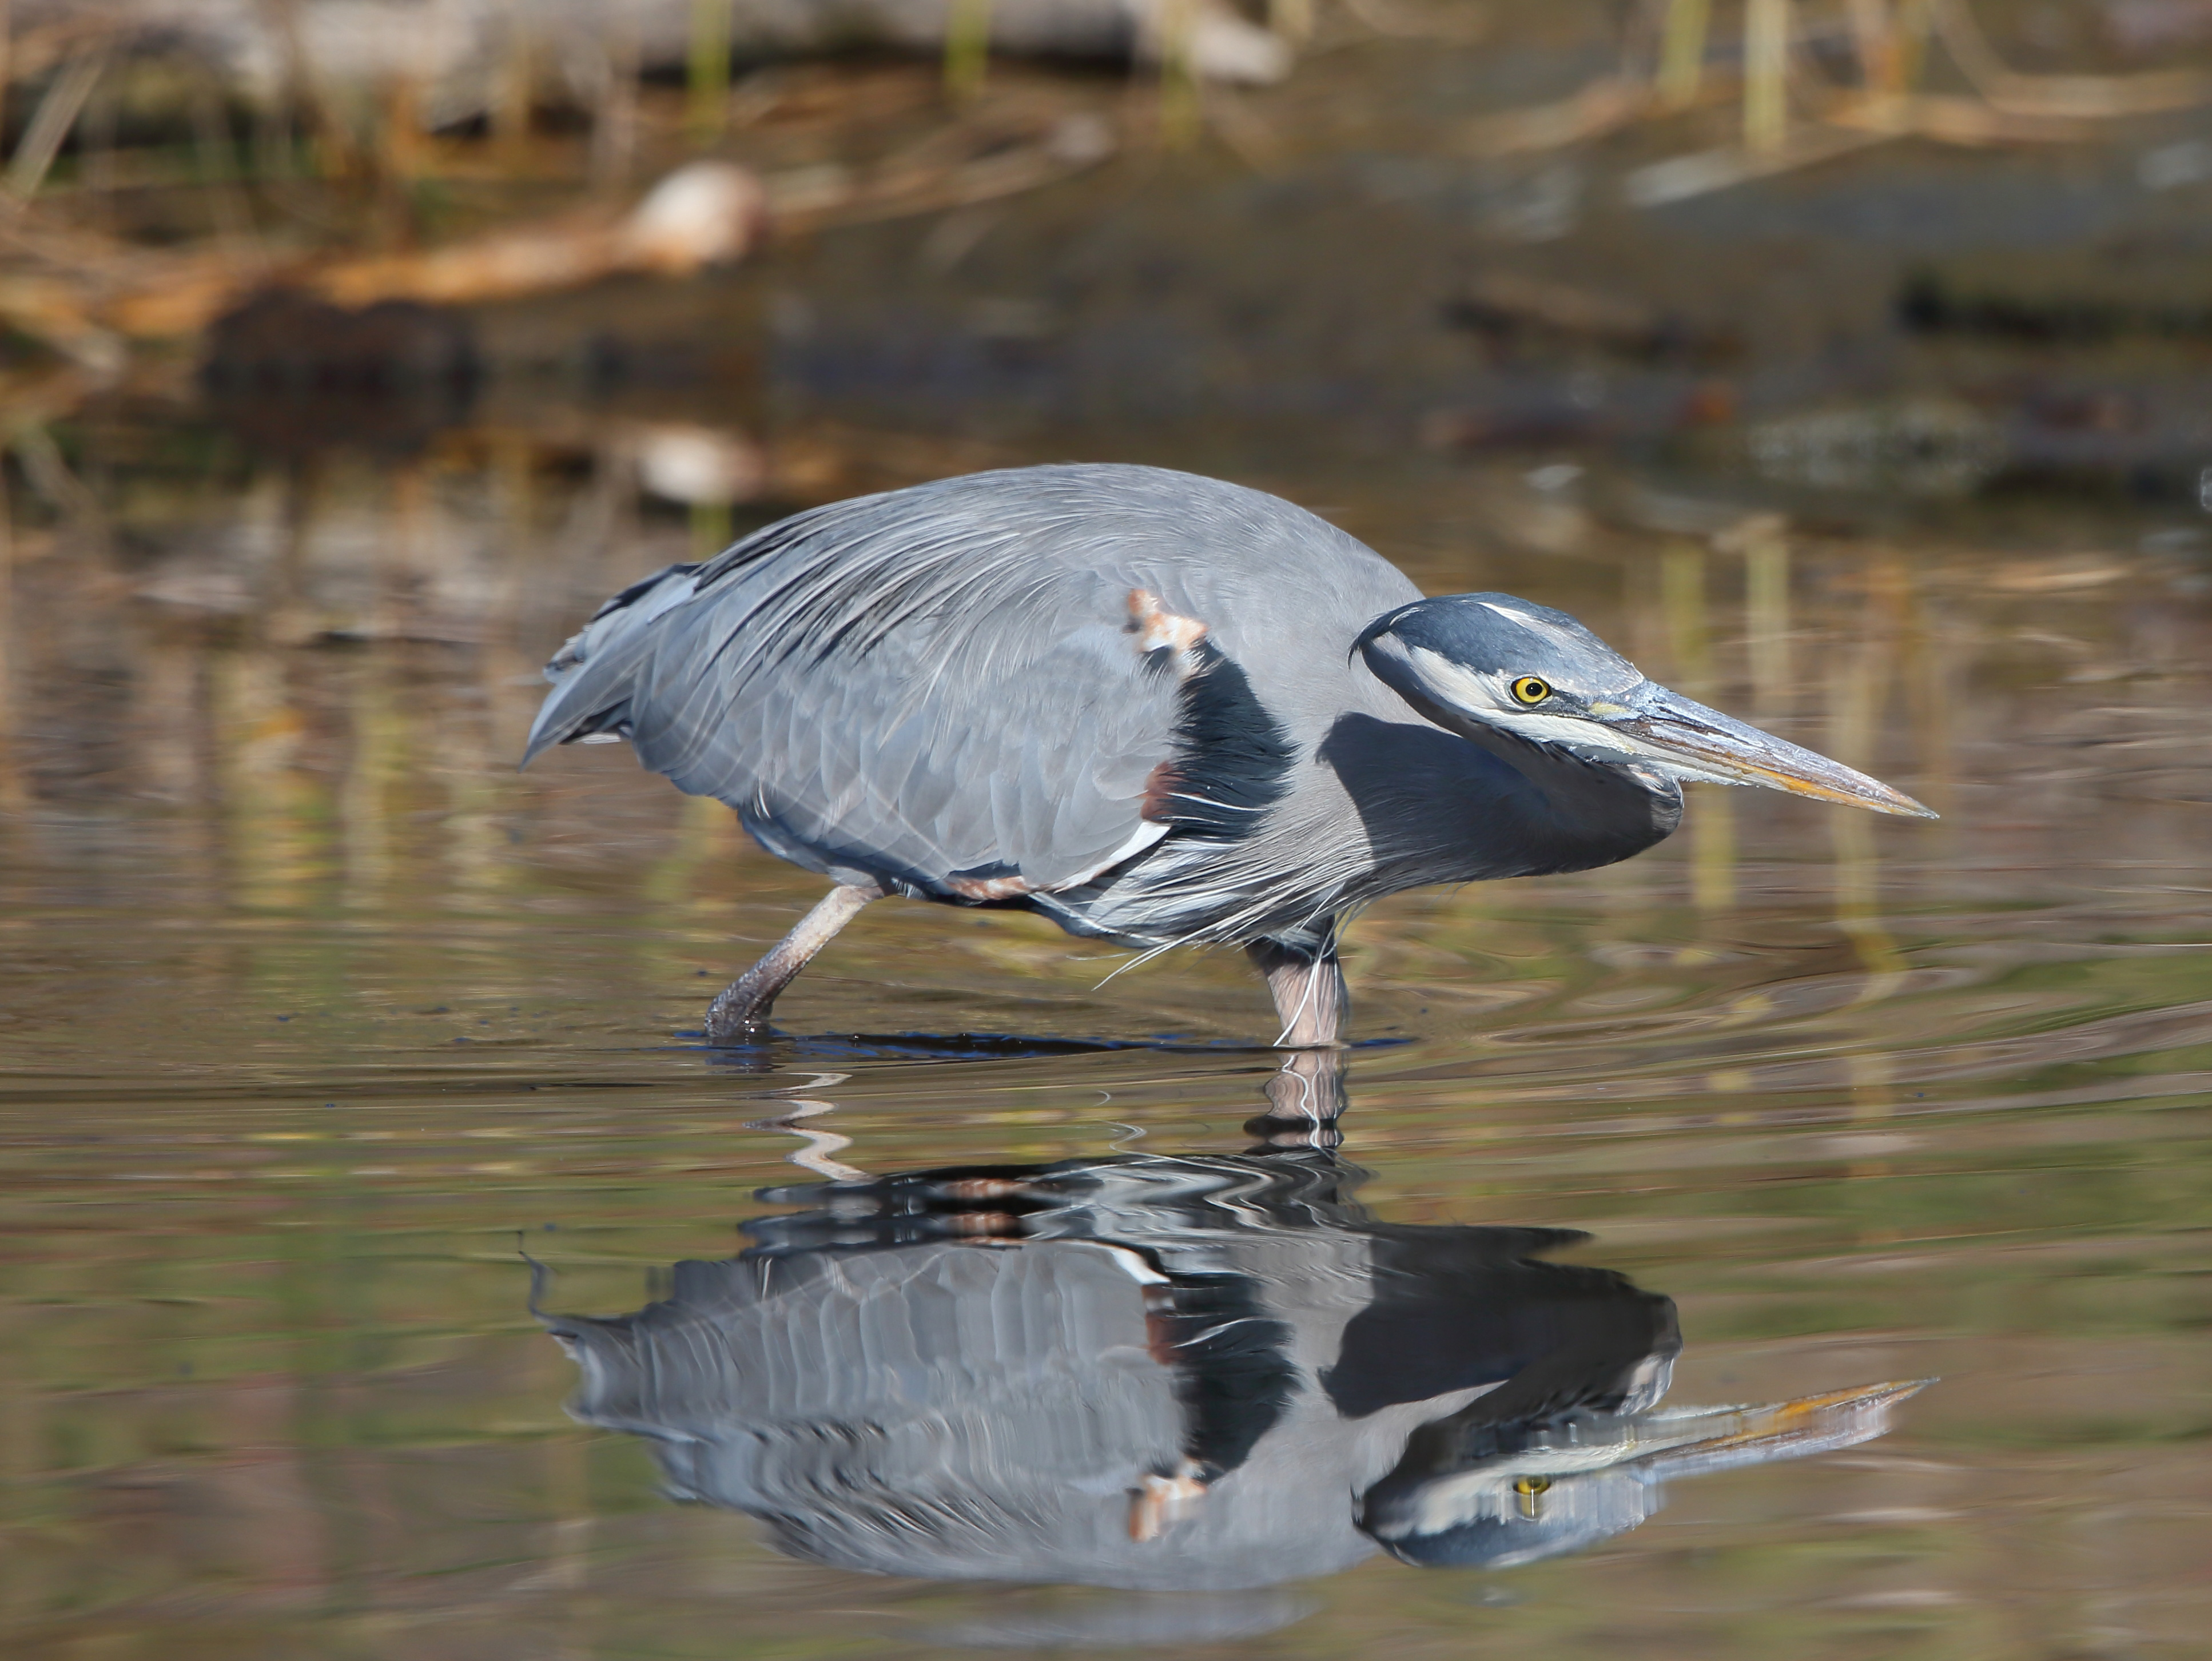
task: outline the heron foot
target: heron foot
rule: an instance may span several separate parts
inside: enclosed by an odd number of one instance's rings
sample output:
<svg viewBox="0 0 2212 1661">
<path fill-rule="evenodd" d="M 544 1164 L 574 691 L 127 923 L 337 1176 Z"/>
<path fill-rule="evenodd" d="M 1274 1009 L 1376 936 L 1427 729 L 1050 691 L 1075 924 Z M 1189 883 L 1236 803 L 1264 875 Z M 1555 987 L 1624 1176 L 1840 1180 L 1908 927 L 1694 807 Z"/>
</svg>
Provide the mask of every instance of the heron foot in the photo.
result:
<svg viewBox="0 0 2212 1661">
<path fill-rule="evenodd" d="M 724 1047 L 745 1043 L 767 1028 L 775 998 L 791 977 L 764 985 L 761 970 L 766 964 L 765 959 L 718 994 L 709 1006 L 704 1024 L 708 1044 Z"/>
<path fill-rule="evenodd" d="M 784 938 L 712 1001 L 706 1017 L 706 1040 L 714 1046 L 731 1046 L 749 1042 L 765 1028 L 775 999 L 830 940 L 867 904 L 884 894 L 881 887 L 868 885 L 840 885 L 817 904 Z"/>
</svg>

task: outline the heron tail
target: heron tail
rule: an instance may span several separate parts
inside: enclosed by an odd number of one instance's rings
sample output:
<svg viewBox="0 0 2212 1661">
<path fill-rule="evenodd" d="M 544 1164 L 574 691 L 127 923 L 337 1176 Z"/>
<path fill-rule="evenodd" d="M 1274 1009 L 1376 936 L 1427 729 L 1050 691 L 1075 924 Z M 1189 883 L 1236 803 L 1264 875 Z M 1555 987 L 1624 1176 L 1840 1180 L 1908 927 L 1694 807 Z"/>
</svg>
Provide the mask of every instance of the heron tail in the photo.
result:
<svg viewBox="0 0 2212 1661">
<path fill-rule="evenodd" d="M 696 564 L 669 566 L 633 585 L 605 603 L 580 631 L 568 640 L 547 664 L 544 674 L 552 687 L 532 724 L 520 766 L 525 767 L 546 748 L 602 735 L 628 737 L 631 699 L 637 671 L 649 656 L 653 621 L 693 594 Z"/>
</svg>

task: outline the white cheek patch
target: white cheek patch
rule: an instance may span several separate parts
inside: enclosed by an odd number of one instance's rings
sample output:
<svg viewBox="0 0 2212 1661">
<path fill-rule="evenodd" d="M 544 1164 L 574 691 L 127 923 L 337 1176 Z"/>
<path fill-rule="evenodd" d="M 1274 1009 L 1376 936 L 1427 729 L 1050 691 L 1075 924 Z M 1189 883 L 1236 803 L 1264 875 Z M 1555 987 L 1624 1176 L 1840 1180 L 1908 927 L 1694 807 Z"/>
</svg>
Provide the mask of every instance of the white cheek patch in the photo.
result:
<svg viewBox="0 0 2212 1661">
<path fill-rule="evenodd" d="M 1492 712 L 1508 709 L 1495 677 L 1480 675 L 1426 647 L 1413 646 L 1407 656 L 1425 683 L 1434 689 L 1445 700 L 1468 712 Z"/>
<path fill-rule="evenodd" d="M 1620 741 L 1600 724 L 1579 717 L 1518 710 L 1502 710 L 1492 718 L 1492 724 L 1521 737 L 1548 743 L 1595 750 L 1616 749 L 1624 754 L 1638 753 L 1632 741 Z"/>
<path fill-rule="evenodd" d="M 1611 724 L 1581 713 L 1571 714 L 1525 707 L 1510 695 L 1506 674 L 1475 671 L 1429 648 L 1410 645 L 1386 633 L 1374 643 L 1403 660 L 1433 699 L 1462 714 L 1525 739 L 1561 748 L 1595 760 L 1646 762 L 1670 779 L 1724 783 L 1741 782 L 1706 771 Z M 1508 609 L 1482 603 L 1492 609 L 1524 621 Z M 1626 712 L 1618 702 L 1601 706 L 1608 712 Z"/>
</svg>

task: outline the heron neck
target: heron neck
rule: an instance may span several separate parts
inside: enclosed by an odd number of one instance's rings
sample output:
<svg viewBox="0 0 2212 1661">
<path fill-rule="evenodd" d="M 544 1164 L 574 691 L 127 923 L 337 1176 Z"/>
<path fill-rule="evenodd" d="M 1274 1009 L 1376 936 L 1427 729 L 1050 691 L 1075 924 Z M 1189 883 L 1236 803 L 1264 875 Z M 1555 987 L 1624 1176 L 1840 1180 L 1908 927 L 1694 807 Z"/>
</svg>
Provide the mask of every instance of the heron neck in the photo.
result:
<svg viewBox="0 0 2212 1661">
<path fill-rule="evenodd" d="M 1316 759 L 1333 770 L 1367 832 L 1378 894 L 1409 887 L 1586 870 L 1624 859 L 1665 838 L 1680 821 L 1680 791 L 1655 789 L 1620 767 L 1585 761 L 1565 751 L 1485 728 L 1450 731 L 1422 721 L 1385 720 L 1360 712 L 1340 718 L 1316 751 Z"/>
</svg>

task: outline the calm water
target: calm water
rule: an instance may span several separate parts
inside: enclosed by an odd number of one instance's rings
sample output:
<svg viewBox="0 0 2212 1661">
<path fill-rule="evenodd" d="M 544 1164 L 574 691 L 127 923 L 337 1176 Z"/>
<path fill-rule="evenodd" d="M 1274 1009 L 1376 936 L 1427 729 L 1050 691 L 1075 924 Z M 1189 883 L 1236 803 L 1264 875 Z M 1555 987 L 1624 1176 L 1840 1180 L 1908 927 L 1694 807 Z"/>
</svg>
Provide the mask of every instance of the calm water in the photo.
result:
<svg viewBox="0 0 2212 1661">
<path fill-rule="evenodd" d="M 1178 956 L 1101 985 L 1116 960 L 1024 918 L 876 907 L 781 1005 L 782 1039 L 737 1058 L 696 1044 L 706 997 L 811 900 L 810 883 L 607 747 L 512 771 L 544 654 L 599 597 L 726 528 L 641 500 L 629 452 L 520 430 L 466 433 L 402 465 L 244 466 L 184 430 L 118 427 L 75 463 L 97 500 L 19 494 L 10 541 L 0 834 L 0 1203 L 11 1268 L 0 1294 L 0 1622 L 10 1654 L 61 1657 L 854 1657 L 1136 1644 L 1245 1656 L 2136 1657 L 2199 1652 L 2212 1606 L 2204 1230 L 2212 1190 L 2212 917 L 2207 917 L 2209 566 L 2190 538 L 2099 519 L 1853 529 L 1610 480 L 1427 464 L 1271 478 L 1443 590 L 1499 586 L 1574 609 L 1659 678 L 1879 773 L 1945 814 L 1931 826 L 1701 789 L 1684 833 L 1648 857 L 1590 876 L 1405 897 L 1362 921 L 1348 958 L 1358 1008 L 1340 1149 L 1263 1125 L 1269 1017 L 1239 960 Z M 1494 1522 L 1490 1539 L 1584 1548 L 1509 1567 L 1416 1567 L 1376 1549 L 1388 1486 Z M 1534 1367 L 1573 1391 L 1640 1380 L 1581 1421 L 1582 1464 L 1470 1423 L 1474 1385 Z M 1934 1378 L 1909 1400 L 1802 1409 L 1794 1434 L 1650 1410 L 1677 1340 L 1667 1409 L 1772 1404 Z M 1450 1434 L 1549 1486 L 1454 1490 Z M 963 460 L 848 434 L 842 462 L 923 475 Z M 1228 1469 L 1203 1501 L 1171 1489 L 1182 1459 Z M 1661 1446 L 1734 1434 L 1739 1461 Z"/>
</svg>

